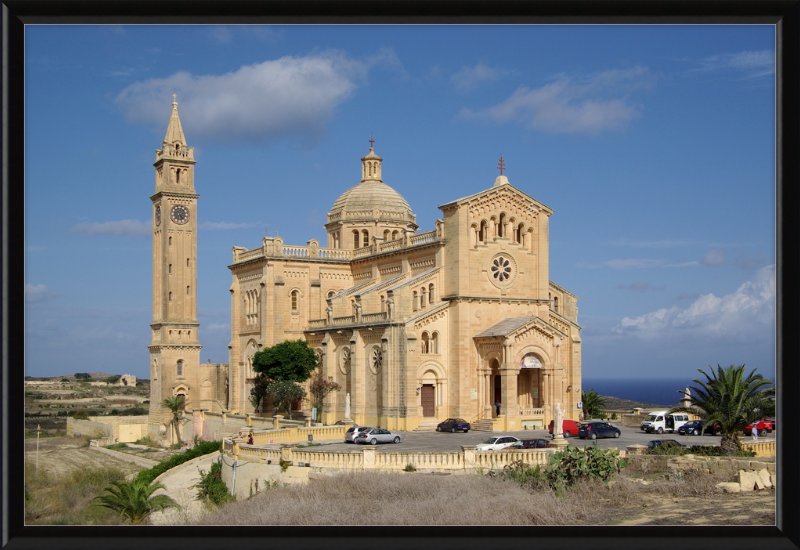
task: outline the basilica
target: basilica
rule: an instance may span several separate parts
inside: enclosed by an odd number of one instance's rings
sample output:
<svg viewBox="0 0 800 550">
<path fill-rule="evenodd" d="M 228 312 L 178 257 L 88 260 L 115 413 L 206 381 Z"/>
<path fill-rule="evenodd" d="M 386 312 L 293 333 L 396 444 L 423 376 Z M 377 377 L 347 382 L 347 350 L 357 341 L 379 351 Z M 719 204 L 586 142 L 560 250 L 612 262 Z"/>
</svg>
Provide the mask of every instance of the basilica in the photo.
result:
<svg viewBox="0 0 800 550">
<path fill-rule="evenodd" d="M 254 248 L 232 247 L 231 334 L 228 365 L 200 364 L 196 296 L 197 195 L 194 186 L 195 159 L 185 140 L 175 100 L 162 148 L 155 153 L 156 191 L 153 197 L 153 322 L 151 326 L 151 424 L 163 423 L 167 411 L 158 405 L 167 397 L 183 395 L 188 409 L 245 413 L 253 410 L 249 398 L 253 377 L 252 362 L 255 352 L 285 340 L 304 338 L 317 353 L 323 374 L 342 386 L 326 398 L 319 421 L 329 424 L 344 419 L 346 411 L 355 423 L 397 430 L 425 428 L 453 416 L 500 431 L 546 427 L 558 402 L 568 418 L 580 418 L 581 345 L 576 296 L 549 279 L 549 220 L 554 211 L 512 185 L 502 171 L 490 187 L 439 206 L 441 216 L 430 230 L 421 232 L 409 202 L 383 179 L 382 160 L 370 142 L 369 152 L 361 158 L 361 181 L 341 194 L 327 213 L 327 243 L 312 239 L 304 245 L 287 244 L 279 237 L 264 237 Z M 310 414 L 304 401 L 301 412 Z"/>
</svg>

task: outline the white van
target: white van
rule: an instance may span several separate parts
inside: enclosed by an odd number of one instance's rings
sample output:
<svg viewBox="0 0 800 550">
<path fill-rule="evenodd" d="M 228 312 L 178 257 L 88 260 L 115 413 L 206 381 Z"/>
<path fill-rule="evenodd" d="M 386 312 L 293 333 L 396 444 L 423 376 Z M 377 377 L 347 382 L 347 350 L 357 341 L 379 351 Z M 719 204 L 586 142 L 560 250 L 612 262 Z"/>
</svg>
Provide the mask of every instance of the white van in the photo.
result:
<svg viewBox="0 0 800 550">
<path fill-rule="evenodd" d="M 643 432 L 650 433 L 677 433 L 678 428 L 689 421 L 689 416 L 685 413 L 675 413 L 667 414 L 667 411 L 653 411 L 642 421 L 640 428 Z"/>
</svg>

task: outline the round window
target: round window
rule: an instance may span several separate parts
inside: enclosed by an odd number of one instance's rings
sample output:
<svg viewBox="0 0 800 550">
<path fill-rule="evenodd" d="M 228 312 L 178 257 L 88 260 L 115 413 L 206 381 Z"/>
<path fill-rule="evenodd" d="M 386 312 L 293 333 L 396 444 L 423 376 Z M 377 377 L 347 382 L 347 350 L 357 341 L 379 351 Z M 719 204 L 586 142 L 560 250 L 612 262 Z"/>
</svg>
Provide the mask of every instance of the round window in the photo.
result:
<svg viewBox="0 0 800 550">
<path fill-rule="evenodd" d="M 488 267 L 488 276 L 491 283 L 498 287 L 507 287 L 513 284 L 516 278 L 517 272 L 517 267 L 516 262 L 513 257 L 506 253 L 501 253 L 494 256 L 491 260 Z"/>
</svg>

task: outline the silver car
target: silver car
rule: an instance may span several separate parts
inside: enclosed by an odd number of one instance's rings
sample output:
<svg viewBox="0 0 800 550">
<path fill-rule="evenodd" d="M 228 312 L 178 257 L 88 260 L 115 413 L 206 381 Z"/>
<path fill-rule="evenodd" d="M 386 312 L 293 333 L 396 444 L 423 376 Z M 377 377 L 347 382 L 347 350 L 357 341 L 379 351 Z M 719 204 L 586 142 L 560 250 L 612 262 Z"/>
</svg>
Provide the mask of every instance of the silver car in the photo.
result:
<svg viewBox="0 0 800 550">
<path fill-rule="evenodd" d="M 364 431 L 371 430 L 371 427 L 363 426 L 352 426 L 346 431 L 345 438 L 345 443 L 355 443 L 355 439 L 358 434 Z"/>
<path fill-rule="evenodd" d="M 361 444 L 368 444 L 375 445 L 378 443 L 399 443 L 403 438 L 402 434 L 390 432 L 388 429 L 374 428 L 368 428 L 367 430 L 359 433 L 356 438 L 355 442 Z"/>
</svg>

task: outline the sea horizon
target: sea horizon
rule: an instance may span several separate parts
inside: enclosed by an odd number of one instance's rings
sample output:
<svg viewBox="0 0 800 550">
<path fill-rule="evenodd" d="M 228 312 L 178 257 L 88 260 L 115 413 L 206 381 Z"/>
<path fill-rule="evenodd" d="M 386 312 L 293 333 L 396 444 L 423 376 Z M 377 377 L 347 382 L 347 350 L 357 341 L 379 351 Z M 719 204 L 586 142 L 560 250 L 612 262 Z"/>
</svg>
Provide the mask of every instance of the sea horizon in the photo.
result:
<svg viewBox="0 0 800 550">
<path fill-rule="evenodd" d="M 692 379 L 688 377 L 673 377 L 671 378 L 583 378 L 582 387 L 584 392 L 594 389 L 596 393 L 605 396 L 658 405 L 671 406 L 677 404 L 684 395 L 678 392 L 693 384 Z"/>
</svg>

